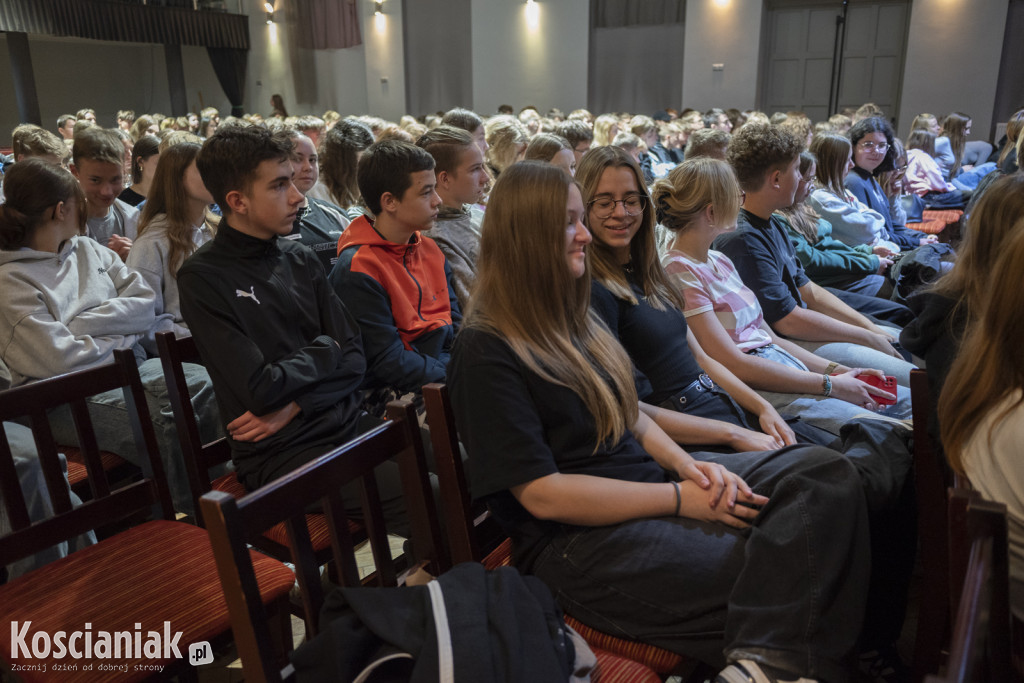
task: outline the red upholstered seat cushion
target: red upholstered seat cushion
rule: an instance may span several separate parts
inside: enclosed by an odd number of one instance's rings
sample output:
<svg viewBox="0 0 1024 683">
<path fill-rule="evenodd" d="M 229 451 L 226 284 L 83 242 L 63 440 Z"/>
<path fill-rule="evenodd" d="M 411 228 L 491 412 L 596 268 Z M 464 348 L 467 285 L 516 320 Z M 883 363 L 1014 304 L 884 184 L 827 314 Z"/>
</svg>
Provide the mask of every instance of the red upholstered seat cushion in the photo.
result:
<svg viewBox="0 0 1024 683">
<path fill-rule="evenodd" d="M 59 446 L 60 452 L 64 453 L 67 460 L 68 479 L 69 484 L 73 487 L 87 479 L 87 473 L 84 456 L 79 448 L 68 446 Z M 127 462 L 117 455 L 106 451 L 99 451 L 103 470 L 108 472 L 119 466 L 127 464 Z"/>
<path fill-rule="evenodd" d="M 503 566 L 511 566 L 511 540 L 507 538 L 485 558 L 482 563 L 487 570 L 493 570 Z"/>
<path fill-rule="evenodd" d="M 34 571 L 0 587 L 0 624 L 31 621 L 26 642 L 31 650 L 31 634 L 45 632 L 52 638 L 57 632 L 92 631 L 95 644 L 97 631 L 136 631 L 135 624 L 140 624 L 143 644 L 151 630 L 163 634 L 165 621 L 169 622 L 171 634 L 183 632 L 177 646 L 183 657 L 188 657 L 188 644 L 211 639 L 229 630 L 229 619 L 209 539 L 205 530 L 187 524 L 160 520 L 140 525 Z M 75 659 L 71 657 L 42 659 L 12 658 L 12 637 L 7 630 L 0 639 L 0 654 L 8 665 L 46 664 L 48 672 L 18 671 L 17 676 L 27 681 L 135 681 L 154 674 L 150 671 L 134 671 L 135 665 L 164 665 L 170 659 Z M 280 562 L 252 550 L 251 554 L 257 579 L 267 603 L 287 596 L 295 580 L 293 572 Z M 128 672 L 98 670 L 101 664 L 127 664 Z M 77 664 L 78 671 L 54 672 L 54 664 Z M 82 671 L 87 664 L 93 664 L 92 671 Z"/>
<path fill-rule="evenodd" d="M 681 655 L 646 644 L 622 639 L 601 632 L 587 626 L 565 614 L 565 622 L 580 634 L 593 649 L 606 651 L 606 653 L 622 657 L 635 663 L 639 663 L 659 674 L 669 674 L 675 671 L 682 663 L 684 659 Z M 489 570 L 511 565 L 511 539 L 506 539 L 483 560 L 484 567 Z M 615 680 L 623 681 L 634 679 L 620 678 Z M 635 680 L 645 680 L 639 677 Z"/>
<path fill-rule="evenodd" d="M 592 648 L 605 650 L 615 655 L 641 663 L 660 674 L 669 674 L 675 671 L 683 662 L 683 656 L 654 646 L 634 641 L 630 641 L 609 635 L 588 627 L 569 615 L 565 615 L 564 619 L 566 623 L 579 633 Z"/>
<path fill-rule="evenodd" d="M 923 210 L 922 221 L 917 223 L 908 223 L 906 227 L 928 234 L 940 234 L 949 224 L 955 224 L 963 216 L 963 211 L 959 210 Z"/>
<path fill-rule="evenodd" d="M 314 513 L 305 515 L 313 549 L 318 552 L 330 547 L 330 535 L 325 515 Z M 233 472 L 214 480 L 211 484 L 212 489 L 225 492 L 236 498 L 242 498 L 247 492 Z M 288 532 L 284 523 L 280 523 L 269 529 L 263 534 L 267 539 L 285 547 L 289 545 Z M 349 531 L 355 536 L 360 536 L 363 532 L 363 527 L 360 523 L 349 519 L 348 523 Z"/>
<path fill-rule="evenodd" d="M 592 683 L 661 683 L 661 678 L 650 668 L 638 662 L 615 655 L 603 650 L 592 648 L 596 657 L 596 665 L 591 677 Z"/>
</svg>

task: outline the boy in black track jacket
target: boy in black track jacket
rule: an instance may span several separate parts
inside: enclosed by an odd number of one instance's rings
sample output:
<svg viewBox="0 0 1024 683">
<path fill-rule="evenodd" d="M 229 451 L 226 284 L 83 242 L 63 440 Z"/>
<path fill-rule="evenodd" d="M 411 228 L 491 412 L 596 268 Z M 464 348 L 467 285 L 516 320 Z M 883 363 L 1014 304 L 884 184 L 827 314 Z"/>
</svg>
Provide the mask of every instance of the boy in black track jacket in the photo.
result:
<svg viewBox="0 0 1024 683">
<path fill-rule="evenodd" d="M 310 249 L 279 237 L 290 233 L 303 197 L 293 183 L 288 144 L 259 128 L 233 128 L 216 132 L 205 144 L 196 162 L 201 176 L 225 215 L 214 239 L 195 252 L 182 266 L 177 275 L 183 313 L 212 379 L 229 438 L 238 477 L 248 490 L 259 487 L 339 445 L 376 424 L 359 411 L 360 389 L 366 365 L 358 328 L 327 282 L 323 269 Z M 393 482 L 380 479 L 382 500 L 391 501 L 388 512 L 401 511 L 397 465 Z M 346 498 L 347 507 L 358 508 L 358 494 Z"/>
</svg>

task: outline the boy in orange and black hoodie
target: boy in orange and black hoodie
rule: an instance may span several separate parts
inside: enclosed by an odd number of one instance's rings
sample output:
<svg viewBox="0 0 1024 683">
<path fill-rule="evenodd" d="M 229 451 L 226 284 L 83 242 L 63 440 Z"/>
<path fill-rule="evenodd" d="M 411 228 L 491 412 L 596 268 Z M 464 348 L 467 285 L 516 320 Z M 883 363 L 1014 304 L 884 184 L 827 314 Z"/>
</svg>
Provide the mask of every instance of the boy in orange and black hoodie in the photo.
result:
<svg viewBox="0 0 1024 683">
<path fill-rule="evenodd" d="M 337 261 L 329 277 L 332 287 L 359 323 L 368 367 L 364 388 L 392 390 L 398 395 L 419 391 L 424 384 L 445 380 L 451 345 L 462 317 L 451 283 L 451 272 L 440 249 L 432 240 L 419 234 L 433 226 L 442 203 L 435 190 L 434 160 L 426 151 L 408 143 L 390 140 L 374 144 L 362 154 L 356 176 L 363 200 L 374 217 L 362 216 L 350 224 L 339 240 Z"/>
</svg>

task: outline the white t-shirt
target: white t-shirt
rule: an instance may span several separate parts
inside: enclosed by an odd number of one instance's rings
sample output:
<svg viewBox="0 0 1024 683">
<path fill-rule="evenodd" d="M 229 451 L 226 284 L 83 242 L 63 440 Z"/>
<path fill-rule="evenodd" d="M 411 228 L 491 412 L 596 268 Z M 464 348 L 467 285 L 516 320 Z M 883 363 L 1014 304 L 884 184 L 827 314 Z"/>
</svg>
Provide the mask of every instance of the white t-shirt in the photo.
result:
<svg viewBox="0 0 1024 683">
<path fill-rule="evenodd" d="M 1021 400 L 1021 391 L 1016 391 L 986 415 L 966 444 L 963 456 L 964 467 L 972 486 L 986 499 L 1005 504 L 1008 512 L 1008 543 L 1009 547 L 1011 608 L 1017 618 L 1024 619 L 1024 460 L 1021 456 L 1021 448 L 1024 443 L 1024 403 L 1018 403 L 996 424 L 995 418 L 1003 414 L 1007 407 Z"/>
</svg>

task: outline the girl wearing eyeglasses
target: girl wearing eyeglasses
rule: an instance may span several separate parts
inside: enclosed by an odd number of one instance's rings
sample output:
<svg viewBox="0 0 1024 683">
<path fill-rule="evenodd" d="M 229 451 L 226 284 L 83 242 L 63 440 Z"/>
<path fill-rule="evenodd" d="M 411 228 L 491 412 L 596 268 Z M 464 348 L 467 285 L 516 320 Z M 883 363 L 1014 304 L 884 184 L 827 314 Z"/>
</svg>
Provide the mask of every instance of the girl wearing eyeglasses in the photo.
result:
<svg viewBox="0 0 1024 683">
<path fill-rule="evenodd" d="M 592 276 L 591 306 L 627 350 L 637 367 L 640 398 L 671 436 L 688 447 L 707 446 L 737 450 L 765 450 L 795 443 L 796 435 L 774 407 L 718 363 L 706 355 L 687 328 L 683 300 L 659 262 L 654 231 L 654 208 L 650 203 L 639 166 L 629 154 L 613 145 L 592 149 L 581 161 L 576 173 L 586 209 L 584 219 L 594 239 L 591 249 Z"/>
<path fill-rule="evenodd" d="M 878 182 L 879 175 L 895 168 L 894 134 L 888 122 L 883 117 L 871 117 L 857 122 L 848 133 L 852 148 L 853 168 L 844 179 L 844 185 L 856 199 L 882 216 L 889 239 L 903 250 L 909 250 L 938 239 L 894 222 L 890 211 L 888 198 Z"/>
</svg>

